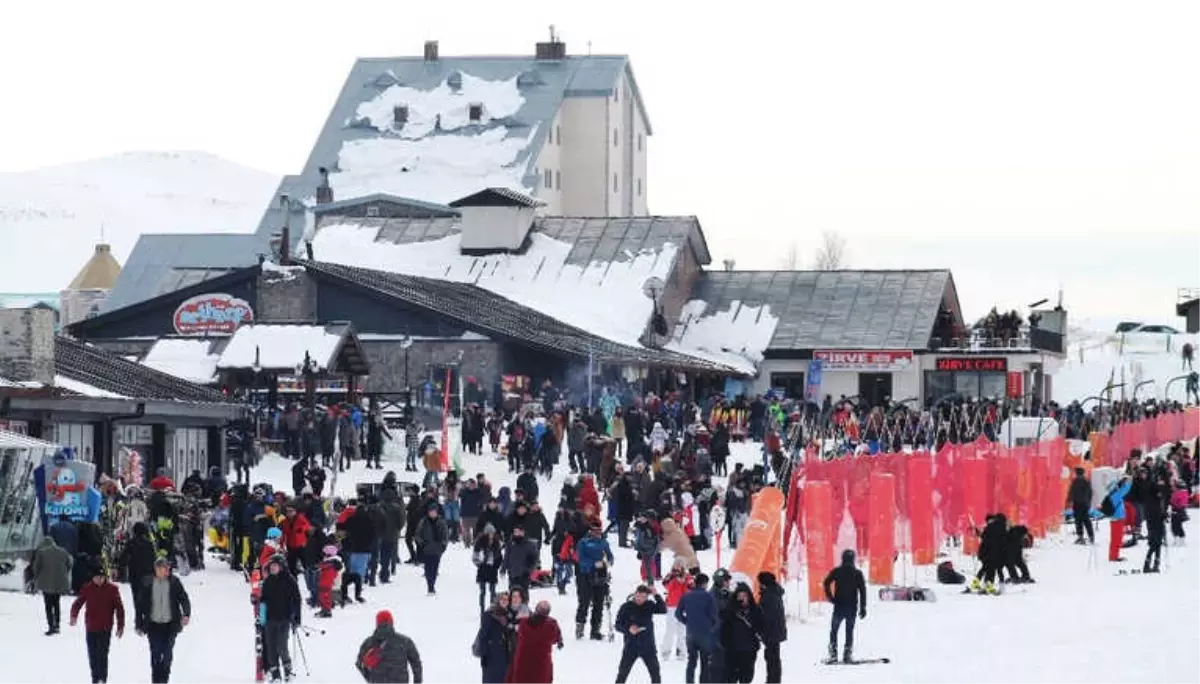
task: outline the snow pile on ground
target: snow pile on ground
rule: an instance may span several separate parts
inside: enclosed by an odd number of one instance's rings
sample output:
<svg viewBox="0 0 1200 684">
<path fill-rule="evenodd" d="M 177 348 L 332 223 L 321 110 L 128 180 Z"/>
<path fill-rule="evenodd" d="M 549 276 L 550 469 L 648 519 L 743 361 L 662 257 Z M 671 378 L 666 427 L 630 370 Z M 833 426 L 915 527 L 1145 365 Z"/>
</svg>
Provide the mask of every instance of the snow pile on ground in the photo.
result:
<svg viewBox="0 0 1200 684">
<path fill-rule="evenodd" d="M 1109 382 L 1125 383 L 1124 396 L 1131 397 L 1135 386 L 1144 381 L 1155 381 L 1142 387 L 1137 394 L 1140 399 L 1157 398 L 1184 401 L 1185 380 L 1171 381 L 1190 372 L 1181 359 L 1181 349 L 1185 343 L 1191 343 L 1194 349 L 1200 346 L 1200 335 L 1171 335 L 1155 333 L 1126 333 L 1090 336 L 1071 343 L 1069 352 L 1063 364 L 1053 375 L 1052 387 L 1053 399 L 1062 403 L 1100 394 Z M 1119 398 L 1123 390 L 1117 389 L 1112 396 Z"/>
<path fill-rule="evenodd" d="M 799 682 L 1110 682 L 1196 681 L 1200 676 L 1193 648 L 1200 639 L 1200 586 L 1195 581 L 1200 565 L 1194 546 L 1166 548 L 1163 575 L 1116 576 L 1116 565 L 1104 562 L 1108 526 L 1099 526 L 1096 547 L 1076 547 L 1060 537 L 1039 543 L 1028 552 L 1029 566 L 1038 583 L 1014 589 L 1000 597 L 961 595 L 958 588 L 935 584 L 931 567 L 916 572 L 918 582 L 937 591 L 937 603 L 879 603 L 874 587 L 869 591 L 867 619 L 855 630 L 858 657 L 890 656 L 892 664 L 837 667 L 819 665 L 828 639 L 829 606 L 806 602 L 802 575 L 785 583 L 790 635 L 782 648 L 784 681 Z M 470 655 L 470 645 L 479 623 L 477 588 L 469 552 L 459 544 L 443 556 L 437 597 L 427 597 L 419 566 L 403 566 L 392 584 L 365 588 L 366 603 L 335 611 L 332 619 L 318 620 L 306 608 L 304 626 L 324 630 L 302 637 L 303 658 L 293 637 L 291 651 L 300 682 L 359 682 L 353 663 L 361 643 L 373 630 L 375 612 L 385 608 L 394 614 L 396 628 L 414 639 L 423 660 L 426 683 L 479 681 L 479 661 Z M 250 682 L 254 672 L 254 640 L 248 588 L 241 575 L 211 560 L 207 570 L 182 578 L 192 598 L 193 618 L 176 642 L 172 682 Z M 12 655 L 5 662 L 3 681 L 43 682 L 87 681 L 87 663 L 83 627 L 65 627 L 59 636 L 44 637 L 41 598 L 0 592 L 0 640 Z M 548 600 L 564 632 L 565 648 L 553 653 L 555 681 L 562 683 L 612 681 L 621 651 L 622 636 L 613 643 L 574 640 L 572 633 L 576 601 L 573 586 L 561 597 L 552 589 L 533 590 L 533 601 Z M 110 667 L 113 681 L 148 681 L 149 671 L 147 640 L 134 634 L 130 615 L 124 640 L 113 639 Z M 632 550 L 617 549 L 615 534 L 608 538 L 615 551 L 613 605 L 614 611 L 638 582 L 638 563 Z M 419 480 L 419 474 L 404 473 L 398 455 L 388 454 L 384 471 L 364 470 L 360 462 L 338 478 L 337 492 L 349 495 L 355 481 L 378 481 L 389 468 L 406 480 Z M 496 487 L 515 485 L 504 464 L 487 455 L 462 457 L 468 473 L 486 472 Z M 253 482 L 267 480 L 290 491 L 290 461 L 272 456 L 255 470 Z M 663 663 L 663 681 L 684 681 L 684 662 L 673 658 Z M 734 445 L 734 462 L 756 462 L 758 445 Z M 539 479 L 544 498 L 554 498 L 563 480 L 562 468 L 552 481 Z M 1128 568 L 1140 564 L 1145 545 L 1125 550 Z M 698 553 L 704 571 L 717 567 L 715 549 Z M 955 554 L 949 558 L 964 572 L 974 572 L 974 563 Z M 654 635 L 661 648 L 666 617 L 657 617 Z M 643 666 L 637 664 L 629 682 L 649 681 Z M 754 681 L 764 681 L 764 666 L 760 657 Z M 1200 530 L 1195 518 L 1187 527 L 1190 538 Z M 550 552 L 542 549 L 542 564 L 549 568 Z M 722 565 L 732 557 L 725 546 Z M 129 588 L 120 587 L 128 606 Z"/>
<path fill-rule="evenodd" d="M 201 152 L 136 152 L 77 163 L 16 173 L 0 173 L 0 233 L 6 240 L 0 259 L 0 292 L 55 292 L 66 287 L 91 256 L 96 242 L 111 243 L 113 255 L 123 264 L 142 233 L 253 232 L 278 182 L 278 177 Z"/>
<path fill-rule="evenodd" d="M 257 363 L 260 368 L 275 369 L 295 368 L 304 362 L 306 353 L 323 370 L 331 360 L 341 340 L 340 334 L 328 332 L 324 326 L 255 324 L 240 326 L 220 356 L 217 366 L 221 368 L 251 368 Z"/>
<path fill-rule="evenodd" d="M 642 293 L 642 286 L 651 276 L 666 280 L 679 247 L 669 242 L 660 249 L 649 249 L 637 254 L 628 253 L 623 260 L 594 262 L 584 267 L 566 262 L 573 246 L 533 231 L 529 248 L 524 254 L 465 255 L 460 252 L 461 237 L 458 233 L 436 240 L 402 244 L 375 241 L 379 228 L 347 224 L 323 225 L 314 242 L 314 251 L 322 261 L 450 281 L 471 283 L 557 319 L 619 343 L 636 346 L 653 309 L 653 303 Z"/>
<path fill-rule="evenodd" d="M 491 81 L 460 72 L 458 88 L 447 80 L 434 89 L 426 91 L 395 84 L 359 106 L 354 120 L 364 121 L 384 135 L 346 141 L 340 149 L 336 172 L 329 179 L 337 197 L 350 198 L 376 193 L 386 193 L 444 204 L 488 187 L 505 187 L 529 193 L 533 188 L 524 185 L 530 159 L 517 161 L 536 136 L 538 126 L 518 131 L 511 126 L 511 119 L 525 103 L 515 80 Z M 396 107 L 407 106 L 407 119 L 401 127 L 393 124 Z M 471 121 L 471 110 L 479 107 L 479 120 Z"/>
<path fill-rule="evenodd" d="M 220 354 L 209 353 L 213 344 L 211 339 L 195 339 L 163 338 L 156 341 L 141 362 L 145 365 L 161 372 L 199 384 L 206 384 L 213 381 Z"/>
<path fill-rule="evenodd" d="M 732 302 L 728 310 L 712 312 L 705 316 L 708 305 L 704 300 L 692 300 L 683 305 L 673 338 L 666 348 L 675 351 L 704 357 L 717 362 L 734 366 L 749 374 L 754 374 L 775 331 L 779 318 L 771 313 L 769 305 L 755 306 L 744 305 L 738 301 Z"/>
</svg>

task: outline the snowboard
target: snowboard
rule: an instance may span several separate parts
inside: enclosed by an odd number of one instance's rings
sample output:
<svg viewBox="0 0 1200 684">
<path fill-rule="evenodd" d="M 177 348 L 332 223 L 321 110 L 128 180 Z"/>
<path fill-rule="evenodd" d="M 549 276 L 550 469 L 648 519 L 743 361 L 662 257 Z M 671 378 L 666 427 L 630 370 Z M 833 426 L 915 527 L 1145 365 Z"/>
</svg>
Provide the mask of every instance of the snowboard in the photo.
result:
<svg viewBox="0 0 1200 684">
<path fill-rule="evenodd" d="M 848 661 L 841 661 L 834 659 L 826 659 L 820 662 L 824 665 L 858 665 L 881 664 L 887 664 L 891 662 L 889 657 L 878 657 L 876 658 L 856 659 Z"/>
<path fill-rule="evenodd" d="M 931 602 L 936 601 L 936 597 L 934 593 L 931 589 L 916 587 L 889 586 L 879 589 L 879 599 L 882 601 L 927 601 Z"/>
</svg>

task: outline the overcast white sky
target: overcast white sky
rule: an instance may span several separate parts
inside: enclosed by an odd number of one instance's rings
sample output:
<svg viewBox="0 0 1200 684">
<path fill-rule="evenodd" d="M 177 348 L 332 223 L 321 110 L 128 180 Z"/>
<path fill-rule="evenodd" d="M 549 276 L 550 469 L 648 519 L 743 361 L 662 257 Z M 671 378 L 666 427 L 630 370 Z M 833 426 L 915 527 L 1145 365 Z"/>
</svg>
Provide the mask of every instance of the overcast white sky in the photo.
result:
<svg viewBox="0 0 1200 684">
<path fill-rule="evenodd" d="M 199 149 L 278 174 L 299 171 L 355 57 L 419 54 L 424 39 L 439 38 L 443 54 L 528 53 L 553 22 L 573 52 L 629 53 L 655 129 L 647 187 L 652 213 L 699 215 L 716 259 L 733 257 L 740 268 L 774 268 L 793 242 L 807 259 L 824 230 L 840 231 L 849 242 L 849 266 L 866 268 L 952 268 L 968 318 L 993 305 L 1022 306 L 1064 287 L 1066 304 L 1079 317 L 1132 317 L 1174 323 L 1175 288 L 1200 283 L 1200 3 L 1008 2 L 648 2 L 333 2 L 39 2 L 5 5 L 5 37 L 0 43 L 0 171 L 17 171 L 135 149 Z"/>
</svg>

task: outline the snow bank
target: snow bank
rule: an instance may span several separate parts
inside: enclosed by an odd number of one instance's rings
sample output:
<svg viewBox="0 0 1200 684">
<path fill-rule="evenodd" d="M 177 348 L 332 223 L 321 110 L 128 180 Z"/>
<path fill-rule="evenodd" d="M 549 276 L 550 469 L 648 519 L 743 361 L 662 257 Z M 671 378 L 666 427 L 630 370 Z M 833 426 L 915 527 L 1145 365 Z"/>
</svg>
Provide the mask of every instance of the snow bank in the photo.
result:
<svg viewBox="0 0 1200 684">
<path fill-rule="evenodd" d="M 298 367 L 303 363 L 306 352 L 323 370 L 332 359 L 341 339 L 339 334 L 329 332 L 322 326 L 286 325 L 244 325 L 239 327 L 220 357 L 217 368 L 248 368 L 254 365 L 257 350 L 259 367 L 271 369 L 285 369 Z"/>
<path fill-rule="evenodd" d="M 583 266 L 566 263 L 573 246 L 536 232 L 531 234 L 531 245 L 526 253 L 471 256 L 460 253 L 460 235 L 454 234 L 441 239 L 400 245 L 374 241 L 379 229 L 345 224 L 324 225 L 315 237 L 314 250 L 323 261 L 390 272 L 474 284 L 557 319 L 616 342 L 637 346 L 654 304 L 642 293 L 642 285 L 651 275 L 666 280 L 679 246 L 668 243 L 658 250 L 648 249 L 636 254 L 628 253 L 626 261 L 596 262 Z"/>
<path fill-rule="evenodd" d="M 708 303 L 702 300 L 691 300 L 683 306 L 673 340 L 665 347 L 671 350 L 704 358 L 736 367 L 751 376 L 755 373 L 757 364 L 763 360 L 763 354 L 774 334 L 779 318 L 771 314 L 769 305 L 755 306 L 744 305 L 738 301 L 732 301 L 728 310 L 712 312 L 707 316 Z"/>
<path fill-rule="evenodd" d="M 207 339 L 193 339 L 163 338 L 155 342 L 141 363 L 156 370 L 199 384 L 207 384 L 213 381 L 220 354 L 209 353 L 213 342 Z"/>
<path fill-rule="evenodd" d="M 1171 380 L 1189 372 L 1182 362 L 1181 351 L 1184 344 L 1190 342 L 1195 349 L 1200 343 L 1200 335 L 1172 335 L 1148 333 L 1114 334 L 1085 340 L 1071 345 L 1069 353 L 1062 365 L 1052 377 L 1052 397 L 1061 404 L 1099 394 L 1111 380 L 1116 383 L 1125 382 L 1124 392 L 1126 397 L 1131 397 L 1134 386 L 1143 381 L 1155 381 L 1139 389 L 1138 397 L 1142 399 L 1154 398 L 1184 401 L 1185 382 Z M 1114 390 L 1114 397 L 1120 397 L 1122 389 Z M 1167 397 L 1168 382 L 1171 389 Z"/>
<path fill-rule="evenodd" d="M 511 119 L 525 102 L 514 80 L 490 81 L 463 73 L 459 89 L 444 82 L 429 92 L 400 85 L 391 86 L 374 98 L 359 105 L 354 119 L 367 120 L 372 128 L 387 135 L 345 141 L 339 153 L 337 172 L 330 175 L 330 183 L 338 197 L 349 198 L 384 192 L 433 202 L 447 203 L 488 187 L 504 187 L 526 192 L 535 189 L 524 184 L 530 160 L 517 161 L 538 133 L 536 125 L 518 134 L 511 128 Z M 394 108 L 402 105 L 409 109 L 404 126 L 393 128 Z M 470 118 L 471 108 L 481 107 L 481 118 L 473 123 Z"/>
</svg>

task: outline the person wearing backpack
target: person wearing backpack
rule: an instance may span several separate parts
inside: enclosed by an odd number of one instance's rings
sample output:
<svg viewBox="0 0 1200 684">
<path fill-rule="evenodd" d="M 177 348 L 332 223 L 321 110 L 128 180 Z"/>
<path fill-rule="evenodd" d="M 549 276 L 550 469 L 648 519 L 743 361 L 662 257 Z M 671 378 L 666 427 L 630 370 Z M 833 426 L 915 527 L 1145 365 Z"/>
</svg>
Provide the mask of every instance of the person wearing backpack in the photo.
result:
<svg viewBox="0 0 1200 684">
<path fill-rule="evenodd" d="M 392 613 L 386 610 L 380 610 L 376 616 L 376 626 L 374 632 L 361 644 L 355 666 L 368 684 L 408 684 L 410 668 L 412 675 L 412 683 L 419 684 L 423 683 L 423 668 L 419 652 L 414 642 L 407 636 L 395 631 Z"/>
<path fill-rule="evenodd" d="M 1125 476 L 1107 493 L 1101 505 L 1101 512 L 1110 517 L 1110 535 L 1108 561 L 1113 562 L 1121 562 L 1125 560 L 1120 554 L 1124 534 L 1126 514 L 1125 497 L 1131 490 L 1132 482 L 1129 476 Z"/>
</svg>

